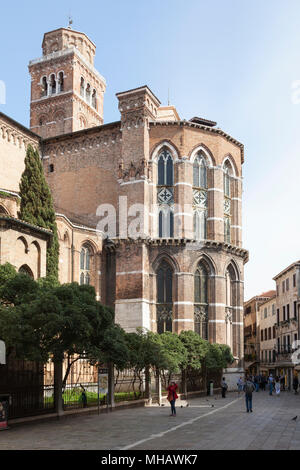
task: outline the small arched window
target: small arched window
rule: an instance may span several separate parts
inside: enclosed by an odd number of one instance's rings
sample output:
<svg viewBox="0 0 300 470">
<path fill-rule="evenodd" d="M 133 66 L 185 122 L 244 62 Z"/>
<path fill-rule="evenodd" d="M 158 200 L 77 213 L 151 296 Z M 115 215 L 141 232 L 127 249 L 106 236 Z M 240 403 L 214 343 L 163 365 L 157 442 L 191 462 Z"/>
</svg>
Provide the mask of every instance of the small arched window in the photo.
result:
<svg viewBox="0 0 300 470">
<path fill-rule="evenodd" d="M 58 79 L 58 92 L 60 92 L 64 91 L 64 76 L 63 72 L 59 72 Z"/>
<path fill-rule="evenodd" d="M 203 263 L 200 263 L 197 268 L 194 278 L 194 324 L 195 332 L 199 334 L 203 339 L 208 339 L 208 283 L 209 275 L 208 271 L 206 267 Z"/>
<path fill-rule="evenodd" d="M 20 267 L 18 271 L 19 273 L 27 275 L 33 279 L 34 279 L 34 276 L 32 271 L 29 267 L 29 266 L 25 264 Z"/>
<path fill-rule="evenodd" d="M 94 88 L 92 95 L 92 104 L 93 108 L 97 109 L 97 98 L 96 91 Z"/>
<path fill-rule="evenodd" d="M 88 82 L 86 89 L 86 99 L 87 103 L 90 103 L 91 99 L 91 88 L 89 83 Z"/>
<path fill-rule="evenodd" d="M 157 332 L 160 334 L 166 331 L 172 332 L 173 304 L 173 271 L 170 265 L 164 260 L 159 266 L 156 272 L 157 278 Z"/>
<path fill-rule="evenodd" d="M 52 74 L 50 78 L 50 92 L 51 94 L 55 94 L 56 92 L 56 79 L 54 74 Z"/>
<path fill-rule="evenodd" d="M 42 97 L 48 95 L 48 84 L 47 79 L 48 78 L 44 77 L 42 79 L 42 94 L 41 92 Z"/>
<path fill-rule="evenodd" d="M 80 283 L 81 285 L 86 284 L 90 284 L 90 265 L 91 251 L 89 247 L 90 246 L 84 245 L 83 246 L 80 253 Z"/>
<path fill-rule="evenodd" d="M 85 95 L 85 82 L 83 77 L 81 77 L 80 88 L 80 94 L 84 99 Z"/>
</svg>

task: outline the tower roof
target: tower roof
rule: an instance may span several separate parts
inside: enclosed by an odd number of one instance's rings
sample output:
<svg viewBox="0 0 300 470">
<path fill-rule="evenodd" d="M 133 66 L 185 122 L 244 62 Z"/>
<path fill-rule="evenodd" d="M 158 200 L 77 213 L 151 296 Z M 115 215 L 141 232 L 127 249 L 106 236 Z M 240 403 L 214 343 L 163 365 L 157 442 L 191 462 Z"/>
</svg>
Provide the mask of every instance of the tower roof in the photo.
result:
<svg viewBox="0 0 300 470">
<path fill-rule="evenodd" d="M 65 31 L 71 32 L 85 36 L 89 42 L 91 42 L 96 49 L 96 46 L 94 42 L 83 32 L 78 31 L 67 27 L 61 27 L 63 28 L 58 28 L 54 30 L 49 31 L 45 33 L 44 33 L 42 46 L 44 44 L 45 38 L 48 35 L 55 32 L 62 31 L 64 30 Z"/>
</svg>

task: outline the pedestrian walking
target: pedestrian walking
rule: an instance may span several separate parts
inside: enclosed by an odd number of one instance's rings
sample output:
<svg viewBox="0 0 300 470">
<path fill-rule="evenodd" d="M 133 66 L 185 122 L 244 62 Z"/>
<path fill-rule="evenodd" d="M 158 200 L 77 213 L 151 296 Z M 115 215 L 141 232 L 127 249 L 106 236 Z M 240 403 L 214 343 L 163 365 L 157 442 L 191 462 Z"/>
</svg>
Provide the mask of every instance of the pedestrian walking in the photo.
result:
<svg viewBox="0 0 300 470">
<path fill-rule="evenodd" d="M 280 378 L 280 381 L 282 386 L 282 390 L 285 391 L 285 377 L 283 374 Z"/>
<path fill-rule="evenodd" d="M 178 399 L 178 394 L 177 396 L 176 390 L 178 389 L 178 385 L 174 382 L 171 382 L 171 385 L 169 385 L 167 390 L 168 392 L 168 396 L 167 398 L 170 403 L 171 407 L 171 415 L 169 416 L 176 416 L 176 406 L 175 408 L 176 399 Z"/>
<path fill-rule="evenodd" d="M 269 395 L 272 395 L 273 389 L 274 379 L 272 375 L 273 374 L 270 374 L 268 379 L 269 389 Z"/>
<path fill-rule="evenodd" d="M 257 374 L 254 378 L 254 383 L 256 391 L 257 393 L 259 390 L 259 380 Z"/>
<path fill-rule="evenodd" d="M 267 379 L 265 375 L 266 374 L 263 374 L 261 383 L 262 385 L 262 390 L 265 391 L 266 383 L 267 383 Z"/>
<path fill-rule="evenodd" d="M 243 390 L 244 383 L 242 378 L 241 376 L 238 380 L 237 384 L 238 390 L 238 395 L 240 395 L 240 392 L 244 391 Z"/>
<path fill-rule="evenodd" d="M 228 386 L 225 380 L 225 378 L 224 376 L 221 382 L 222 396 L 222 398 L 226 398 L 226 392 L 228 388 Z"/>
<path fill-rule="evenodd" d="M 252 394 L 255 389 L 255 385 L 254 384 L 250 379 L 251 378 L 247 377 L 244 387 L 245 396 L 246 406 L 247 413 L 248 413 L 253 411 L 252 406 Z"/>
<path fill-rule="evenodd" d="M 79 400 L 82 404 L 85 409 L 87 406 L 87 396 L 85 388 L 80 384 L 80 386 L 82 390 L 82 392 L 79 398 Z"/>
<path fill-rule="evenodd" d="M 297 374 L 295 374 L 293 380 L 293 388 L 296 395 L 298 392 L 298 390 L 299 382 Z"/>
<path fill-rule="evenodd" d="M 281 395 L 280 394 L 280 390 L 281 386 L 279 377 L 276 377 L 275 386 L 276 397 L 277 396 Z"/>
</svg>

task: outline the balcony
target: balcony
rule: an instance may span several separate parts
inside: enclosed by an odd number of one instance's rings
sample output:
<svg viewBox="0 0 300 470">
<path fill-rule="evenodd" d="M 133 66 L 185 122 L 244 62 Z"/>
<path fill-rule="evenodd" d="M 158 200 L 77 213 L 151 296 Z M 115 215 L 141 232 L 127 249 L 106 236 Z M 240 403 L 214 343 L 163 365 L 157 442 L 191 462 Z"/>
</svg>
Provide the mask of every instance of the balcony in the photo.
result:
<svg viewBox="0 0 300 470">
<path fill-rule="evenodd" d="M 295 317 L 291 317 L 293 318 L 288 318 L 290 319 L 280 321 L 279 323 L 277 322 L 275 326 L 276 326 L 277 329 L 283 327 L 288 327 L 292 324 L 298 325 L 297 324 L 297 318 Z"/>
</svg>

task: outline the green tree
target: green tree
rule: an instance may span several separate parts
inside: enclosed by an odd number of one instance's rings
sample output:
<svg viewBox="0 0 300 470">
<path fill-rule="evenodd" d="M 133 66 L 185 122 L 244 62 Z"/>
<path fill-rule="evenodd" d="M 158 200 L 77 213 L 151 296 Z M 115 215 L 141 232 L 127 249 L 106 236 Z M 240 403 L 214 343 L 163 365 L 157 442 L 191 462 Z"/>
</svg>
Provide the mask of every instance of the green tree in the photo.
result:
<svg viewBox="0 0 300 470">
<path fill-rule="evenodd" d="M 219 344 L 213 343 L 215 344 L 209 344 L 209 348 L 208 353 L 205 360 L 206 366 L 209 369 L 221 369 L 225 368 L 232 363 L 234 359 L 231 352 L 230 347 L 226 345 Z"/>
<path fill-rule="evenodd" d="M 76 283 L 61 285 L 53 285 L 53 281 L 36 282 L 27 275 L 11 272 L 4 284 L 0 307 L 0 338 L 4 340 L 8 348 L 13 349 L 16 356 L 24 359 L 45 362 L 50 358 L 56 363 L 61 363 L 66 356 L 69 364 L 64 379 L 65 384 L 72 364 L 78 359 L 84 357 L 92 363 L 114 362 L 120 367 L 127 362 L 127 348 L 124 336 L 125 332 L 118 326 L 114 324 L 114 315 L 112 310 L 103 306 L 97 301 L 94 287 L 85 285 L 80 286 Z M 9 269 L 6 265 L 5 269 L 0 267 L 0 279 Z"/>
<path fill-rule="evenodd" d="M 59 247 L 55 214 L 51 192 L 45 178 L 41 161 L 38 151 L 33 149 L 30 144 L 27 149 L 25 160 L 25 168 L 20 181 L 20 193 L 21 201 L 19 214 L 19 218 L 34 225 L 51 230 L 53 235 L 50 243 L 47 249 L 47 275 L 51 275 L 58 278 L 58 269 Z"/>
<path fill-rule="evenodd" d="M 191 330 L 187 331 L 182 331 L 179 336 L 179 338 L 182 342 L 187 352 L 187 364 L 188 368 L 195 370 L 199 370 L 203 367 L 203 363 L 208 353 L 209 349 L 209 343 L 205 340 L 200 337 L 200 335 Z"/>
</svg>

